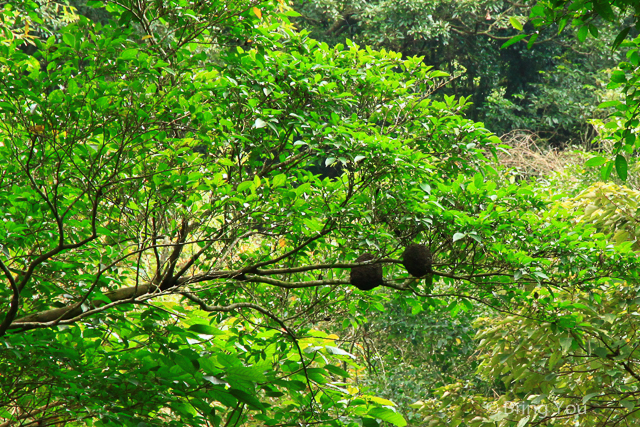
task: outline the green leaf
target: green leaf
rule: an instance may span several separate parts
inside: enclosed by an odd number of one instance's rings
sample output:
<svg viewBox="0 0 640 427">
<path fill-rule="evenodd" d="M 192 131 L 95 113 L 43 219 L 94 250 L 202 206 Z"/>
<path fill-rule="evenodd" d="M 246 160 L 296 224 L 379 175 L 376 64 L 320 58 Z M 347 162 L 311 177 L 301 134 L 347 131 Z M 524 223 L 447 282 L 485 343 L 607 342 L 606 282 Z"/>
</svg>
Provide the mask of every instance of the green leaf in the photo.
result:
<svg viewBox="0 0 640 427">
<path fill-rule="evenodd" d="M 267 380 L 263 373 L 259 368 L 252 367 L 238 366 L 232 366 L 225 369 L 227 374 L 230 379 L 238 379 L 247 381 L 258 382 L 262 382 Z"/>
<path fill-rule="evenodd" d="M 616 171 L 618 175 L 622 181 L 626 181 L 627 177 L 627 172 L 628 166 L 627 161 L 625 157 L 619 154 L 618 154 L 615 159 L 615 165 Z"/>
<path fill-rule="evenodd" d="M 68 33 L 64 33 L 62 37 L 65 44 L 66 44 L 71 47 L 73 47 L 75 44 L 75 38 L 72 34 Z"/>
<path fill-rule="evenodd" d="M 325 377 L 326 373 L 327 372 L 323 369 L 319 368 L 307 368 L 306 372 L 305 372 L 307 377 L 312 381 L 313 381 L 319 384 L 325 384 L 329 382 L 329 380 Z"/>
<path fill-rule="evenodd" d="M 538 33 L 534 33 L 531 37 L 527 44 L 527 49 L 531 49 L 534 45 L 539 35 Z"/>
<path fill-rule="evenodd" d="M 588 32 L 588 27 L 585 25 L 584 25 L 580 27 L 577 32 L 577 37 L 580 42 L 583 43 L 586 39 Z"/>
<path fill-rule="evenodd" d="M 132 48 L 128 49 L 126 49 L 121 52 L 120 57 L 121 59 L 126 60 L 135 59 L 138 54 L 138 49 Z"/>
<path fill-rule="evenodd" d="M 508 18 L 511 24 L 513 27 L 514 28 L 520 31 L 524 30 L 523 29 L 523 27 L 519 20 L 515 17 L 513 16 Z"/>
<path fill-rule="evenodd" d="M 600 392 L 593 392 L 595 393 L 590 393 L 584 396 L 582 400 L 582 404 L 583 404 L 587 403 L 590 399 L 601 394 Z"/>
<path fill-rule="evenodd" d="M 202 372 L 213 375 L 217 375 L 223 372 L 221 368 L 218 367 L 212 358 L 206 357 L 202 357 L 198 359 L 199 366 L 204 371 Z"/>
<path fill-rule="evenodd" d="M 631 411 L 633 410 L 635 406 L 635 402 L 631 400 L 623 399 L 625 400 L 620 400 L 619 403 L 629 411 Z"/>
<path fill-rule="evenodd" d="M 545 12 L 545 9 L 543 5 L 539 3 L 536 3 L 531 9 L 530 15 L 533 16 L 544 16 Z"/>
<path fill-rule="evenodd" d="M 610 176 L 613 169 L 614 163 L 615 162 L 609 161 L 606 165 L 601 168 L 601 177 L 603 181 L 604 181 L 608 180 Z"/>
<path fill-rule="evenodd" d="M 558 29 L 558 34 L 562 33 L 568 22 L 569 19 L 570 18 L 565 16 L 559 20 Z"/>
<path fill-rule="evenodd" d="M 226 368 L 229 367 L 234 367 L 241 366 L 242 363 L 238 358 L 236 354 L 232 354 L 220 353 L 215 356 L 217 361 L 223 366 Z"/>
<path fill-rule="evenodd" d="M 273 178 L 272 183 L 273 187 L 278 187 L 283 185 L 286 183 L 287 177 L 285 174 L 281 174 L 277 175 Z"/>
<path fill-rule="evenodd" d="M 232 388 L 227 391 L 241 402 L 245 403 L 255 409 L 260 410 L 265 410 L 264 406 L 255 396 L 248 393 L 244 391 L 237 389 Z"/>
<path fill-rule="evenodd" d="M 62 103 L 64 100 L 64 94 L 61 90 L 57 89 L 56 89 L 49 94 L 48 98 L 51 103 L 56 104 Z"/>
<path fill-rule="evenodd" d="M 387 399 L 382 398 L 375 396 L 366 396 L 366 398 L 370 401 L 378 404 L 384 406 L 388 406 L 393 407 L 391 406 L 396 406 L 393 402 Z"/>
<path fill-rule="evenodd" d="M 549 358 L 548 363 L 549 369 L 551 369 L 555 366 L 558 361 L 562 356 L 562 353 L 557 351 L 554 351 Z"/>
<path fill-rule="evenodd" d="M 388 408 L 372 408 L 366 415 L 370 417 L 376 418 L 390 423 L 398 427 L 403 427 L 407 425 L 407 423 L 404 419 L 402 415 Z"/>
<path fill-rule="evenodd" d="M 549 279 L 547 275 L 544 273 L 540 271 L 537 271 L 533 273 L 535 277 L 540 277 L 540 278 L 548 280 Z"/>
<path fill-rule="evenodd" d="M 604 157 L 600 156 L 597 156 L 592 158 L 585 162 L 585 167 L 592 167 L 599 166 L 605 163 L 608 160 Z"/>
<path fill-rule="evenodd" d="M 431 72 L 430 71 L 429 76 L 430 78 L 447 77 L 451 76 L 450 75 L 450 74 L 444 71 L 440 70 L 435 70 Z"/>
<path fill-rule="evenodd" d="M 190 359 L 180 354 L 177 353 L 173 355 L 174 360 L 178 366 L 179 366 L 185 371 L 188 373 L 192 374 L 196 372 L 196 369 L 194 365 Z"/>
<path fill-rule="evenodd" d="M 238 192 L 242 192 L 254 186 L 254 182 L 252 181 L 244 181 L 238 185 L 237 190 Z"/>
<path fill-rule="evenodd" d="M 79 89 L 77 82 L 73 79 L 71 79 L 68 83 L 67 89 L 67 93 L 71 95 L 74 95 L 78 93 Z"/>
<path fill-rule="evenodd" d="M 627 131 L 627 133 L 625 136 L 625 142 L 626 146 L 631 147 L 632 147 L 635 145 L 636 139 L 636 135 L 633 133 L 629 131 Z"/>
<path fill-rule="evenodd" d="M 621 101 L 615 100 L 611 101 L 607 101 L 599 104 L 598 107 L 599 108 L 603 108 L 616 107 L 620 105 L 622 105 Z"/>
<path fill-rule="evenodd" d="M 479 243 L 482 243 L 482 236 L 478 235 L 476 232 L 472 232 L 467 235 L 474 240 Z"/>
<path fill-rule="evenodd" d="M 623 70 L 614 70 L 611 74 L 610 81 L 614 83 L 618 83 L 623 84 L 627 83 L 627 78 Z M 614 121 L 610 121 L 604 126 L 608 128 L 613 128 L 617 127 L 617 123 Z"/>
<path fill-rule="evenodd" d="M 272 383 L 285 388 L 288 390 L 297 391 L 302 391 L 306 389 L 308 385 L 304 382 L 295 380 L 290 381 L 280 380 L 273 380 Z"/>
<path fill-rule="evenodd" d="M 455 242 L 466 237 L 466 233 L 460 233 L 458 232 L 453 235 L 453 242 Z"/>
<path fill-rule="evenodd" d="M 513 37 L 506 42 L 501 46 L 501 49 L 503 49 L 514 44 L 523 39 L 527 37 L 527 35 L 525 34 L 521 34 Z"/>
<path fill-rule="evenodd" d="M 0 111 L 15 112 L 15 108 L 9 103 L 8 102 L 0 101 Z"/>
<path fill-rule="evenodd" d="M 425 290 L 427 293 L 431 293 L 433 290 L 434 274 L 428 274 L 425 278 Z"/>
<path fill-rule="evenodd" d="M 607 349 L 603 347 L 598 347 L 594 349 L 593 352 L 594 353 L 601 358 L 607 358 L 607 357 L 609 353 Z"/>
<path fill-rule="evenodd" d="M 348 372 L 334 365 L 328 364 L 324 366 L 325 370 L 329 371 L 329 372 L 342 377 L 345 378 L 350 378 L 350 376 Z"/>
<path fill-rule="evenodd" d="M 482 174 L 478 173 L 477 172 L 474 176 L 474 184 L 476 187 L 477 188 L 481 189 L 484 183 L 484 178 Z"/>
<path fill-rule="evenodd" d="M 219 390 L 219 388 L 214 388 L 207 393 L 215 400 L 230 408 L 236 407 L 238 402 L 237 399 L 228 392 Z"/>
<path fill-rule="evenodd" d="M 612 51 L 617 49 L 624 40 L 628 34 L 631 28 L 632 27 L 627 27 L 621 31 L 616 37 L 612 45 Z"/>
<path fill-rule="evenodd" d="M 194 324 L 187 329 L 189 330 L 199 334 L 214 335 L 225 335 L 225 333 L 217 328 L 214 327 L 209 325 L 201 324 Z"/>
<path fill-rule="evenodd" d="M 563 350 L 563 352 L 567 352 L 570 349 L 573 342 L 573 338 L 569 336 L 570 337 L 563 337 L 559 339 L 560 344 Z"/>
<path fill-rule="evenodd" d="M 361 417 L 362 425 L 364 427 L 379 427 L 379 423 L 374 419 L 373 418 L 369 418 L 363 417 L 362 419 Z"/>
<path fill-rule="evenodd" d="M 604 19 L 608 21 L 612 21 L 615 19 L 615 15 L 608 0 L 593 0 L 593 6 L 595 11 Z"/>
</svg>

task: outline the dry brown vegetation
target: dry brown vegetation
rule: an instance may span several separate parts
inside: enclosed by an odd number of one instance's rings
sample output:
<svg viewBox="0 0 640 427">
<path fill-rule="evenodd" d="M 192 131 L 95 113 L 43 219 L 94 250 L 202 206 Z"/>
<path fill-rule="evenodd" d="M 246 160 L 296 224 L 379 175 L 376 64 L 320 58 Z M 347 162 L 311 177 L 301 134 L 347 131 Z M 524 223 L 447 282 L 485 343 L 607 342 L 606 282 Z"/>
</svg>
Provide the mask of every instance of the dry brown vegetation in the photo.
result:
<svg viewBox="0 0 640 427">
<path fill-rule="evenodd" d="M 506 167 L 515 169 L 522 178 L 534 178 L 548 176 L 553 173 L 560 172 L 568 165 L 580 161 L 580 155 L 575 152 L 544 147 L 540 139 L 537 134 L 523 130 L 515 130 L 500 137 L 503 142 L 511 147 L 508 152 L 500 151 L 498 154 L 498 159 L 500 164 Z"/>
</svg>

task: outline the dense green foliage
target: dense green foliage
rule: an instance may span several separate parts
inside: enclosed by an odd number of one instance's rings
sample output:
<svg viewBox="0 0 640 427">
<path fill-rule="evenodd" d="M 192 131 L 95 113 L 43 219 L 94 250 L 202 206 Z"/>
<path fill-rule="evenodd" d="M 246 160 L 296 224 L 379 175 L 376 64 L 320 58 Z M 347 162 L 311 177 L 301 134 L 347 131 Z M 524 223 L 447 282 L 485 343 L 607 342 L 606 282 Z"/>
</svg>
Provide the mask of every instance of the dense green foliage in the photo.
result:
<svg viewBox="0 0 640 427">
<path fill-rule="evenodd" d="M 0 235 L 0 424 L 5 425 L 347 426 L 412 425 L 490 426 L 635 424 L 640 374 L 636 331 L 640 288 L 636 191 L 609 183 L 593 183 L 592 171 L 569 183 L 562 174 L 537 182 L 519 181 L 498 163 L 497 151 L 509 151 L 491 131 L 470 119 L 470 98 L 454 96 L 457 84 L 478 85 L 476 77 L 456 77 L 456 54 L 447 59 L 453 74 L 426 65 L 422 58 L 346 43 L 321 43 L 288 21 L 299 14 L 280 1 L 115 1 L 79 3 L 79 15 L 50 3 L 24 0 L 3 5 L 0 41 Z M 599 123 L 602 148 L 586 165 L 604 167 L 599 179 L 607 179 L 614 169 L 623 180 L 635 171 L 638 40 L 626 41 L 628 62 L 613 72 L 609 90 L 622 90 L 627 102 L 612 100 L 614 119 Z M 477 2 L 442 3 L 437 5 L 494 20 L 511 53 L 535 58 L 512 29 L 525 29 L 527 10 Z M 383 28 L 391 48 L 410 49 L 387 16 L 405 17 L 417 10 L 412 1 L 358 4 L 381 12 L 362 14 L 362 40 Z M 420 278 L 409 275 L 402 264 L 403 249 L 412 243 L 426 244 L 433 256 L 432 270 Z M 383 284 L 367 291 L 351 286 L 350 269 L 382 265 Z M 442 25 L 411 22 L 415 32 L 453 45 L 440 7 L 429 18 Z M 557 5 L 541 5 L 531 11 L 534 26 L 563 19 Z M 578 16 L 577 33 L 612 28 Z M 579 95 L 539 82 L 546 98 Z M 497 92 L 493 114 L 512 107 Z M 580 113 L 593 118 L 594 104 Z M 356 262 L 366 252 L 373 261 Z M 581 67 L 565 74 L 574 80 Z M 598 9 L 604 20 L 616 18 Z"/>
<path fill-rule="evenodd" d="M 150 4 L 106 5 L 114 20 L 104 27 L 82 17 L 44 40 L 34 39 L 36 50 L 31 56 L 17 48 L 22 42 L 6 32 L 2 47 L 1 132 L 3 269 L 8 285 L 2 289 L 3 300 L 10 301 L 0 331 L 6 334 L 2 355 L 4 368 L 13 375 L 3 375 L 3 418 L 30 419 L 35 414 L 53 423 L 84 418 L 98 424 L 176 423 L 205 424 L 320 422 L 345 425 L 363 417 L 404 424 L 390 402 L 376 400 L 344 384 L 352 358 L 343 350 L 314 343 L 314 324 L 340 306 L 345 324 L 357 324 L 370 307 L 380 309 L 384 294 L 368 297 L 348 286 L 348 263 L 361 251 L 375 252 L 377 259 L 396 255 L 400 245 L 430 231 L 430 239 L 441 242 L 455 224 L 453 215 L 440 230 L 432 226 L 429 209 L 454 209 L 446 191 L 432 188 L 443 170 L 461 178 L 475 173 L 494 137 L 483 128 L 459 116 L 465 100 L 430 101 L 425 95 L 445 76 L 412 59 L 402 61 L 398 54 L 367 51 L 354 46 L 331 48 L 291 32 L 278 5 L 227 4 L 225 15 L 216 14 L 222 4 L 210 4 L 185 14 L 177 4 L 158 9 Z M 404 275 L 391 260 L 387 262 L 388 287 L 413 292 Z M 309 171 L 318 164 L 339 164 L 345 173 L 325 180 Z M 218 314 L 209 319 L 196 309 Z M 19 12 L 13 25 L 21 33 Z M 70 381 L 81 372 L 82 382 Z"/>
<path fill-rule="evenodd" d="M 294 2 L 294 7 L 302 16 L 295 20 L 296 25 L 309 30 L 313 37 L 331 44 L 342 43 L 348 38 L 363 44 L 400 52 L 408 56 L 423 56 L 425 63 L 452 74 L 455 78 L 439 92 L 468 97 L 474 104 L 467 113 L 470 118 L 484 122 L 487 127 L 499 135 L 518 129 L 526 129 L 558 146 L 589 142 L 596 135 L 588 120 L 604 113 L 596 107 L 612 95 L 605 90 L 607 71 L 620 60 L 618 52 L 609 50 L 608 42 L 613 40 L 619 30 L 617 26 L 602 20 L 593 21 L 601 39 L 590 39 L 578 47 L 576 38 L 584 41 L 584 34 L 576 27 L 568 27 L 558 34 L 556 25 L 538 27 L 530 39 L 501 48 L 513 37 L 520 38 L 519 31 L 533 31 L 533 25 L 528 20 L 533 4 L 501 0 L 469 1 L 438 0 L 426 2 L 418 0 L 398 1 L 361 1 L 305 0 Z"/>
</svg>

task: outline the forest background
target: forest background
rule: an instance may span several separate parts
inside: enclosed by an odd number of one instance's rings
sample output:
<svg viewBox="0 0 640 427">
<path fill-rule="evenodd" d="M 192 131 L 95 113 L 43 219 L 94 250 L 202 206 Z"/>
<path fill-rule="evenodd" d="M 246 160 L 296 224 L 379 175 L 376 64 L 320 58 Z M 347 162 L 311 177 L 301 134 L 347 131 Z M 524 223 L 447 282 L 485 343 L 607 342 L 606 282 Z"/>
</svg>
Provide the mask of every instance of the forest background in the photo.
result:
<svg viewBox="0 0 640 427">
<path fill-rule="evenodd" d="M 0 425 L 125 425 L 544 426 L 634 425 L 640 417 L 638 310 L 640 304 L 637 145 L 638 5 L 629 0 L 508 2 L 491 0 L 315 1 L 70 1 L 20 0 L 2 4 L 0 49 L 0 267 L 2 271 L 0 341 Z M 418 274 L 409 261 L 418 246 Z"/>
</svg>

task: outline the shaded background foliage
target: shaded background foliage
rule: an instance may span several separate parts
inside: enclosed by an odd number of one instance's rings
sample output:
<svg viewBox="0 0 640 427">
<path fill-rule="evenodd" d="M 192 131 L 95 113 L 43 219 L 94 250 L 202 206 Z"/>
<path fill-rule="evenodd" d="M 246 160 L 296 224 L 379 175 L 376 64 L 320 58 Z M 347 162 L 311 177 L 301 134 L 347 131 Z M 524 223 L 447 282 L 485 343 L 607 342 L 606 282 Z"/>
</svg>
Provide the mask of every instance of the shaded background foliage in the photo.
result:
<svg viewBox="0 0 640 427">
<path fill-rule="evenodd" d="M 418 0 L 365 2 L 361 1 L 303 0 L 294 2 L 293 7 L 302 15 L 294 21 L 299 28 L 309 30 L 314 38 L 333 44 L 350 39 L 362 44 L 397 51 L 409 56 L 423 56 L 425 63 L 457 77 L 440 92 L 469 98 L 473 105 L 467 112 L 469 118 L 483 122 L 499 136 L 519 128 L 534 132 L 558 147 L 590 142 L 596 134 L 587 121 L 595 116 L 605 117 L 606 112 L 598 112 L 597 105 L 612 95 L 604 92 L 607 76 L 602 71 L 615 67 L 621 57 L 618 51 L 611 51 L 609 45 L 618 32 L 618 27 L 603 20 L 596 20 L 591 26 L 599 33 L 600 39 L 589 38 L 585 44 L 576 45 L 578 28 L 567 28 L 559 34 L 554 26 L 537 28 L 538 37 L 530 50 L 524 41 L 501 50 L 501 45 L 517 34 L 520 27 L 532 32 L 533 25 L 526 23 L 532 4 L 506 1 L 440 1 L 426 2 Z"/>
</svg>

